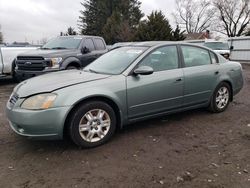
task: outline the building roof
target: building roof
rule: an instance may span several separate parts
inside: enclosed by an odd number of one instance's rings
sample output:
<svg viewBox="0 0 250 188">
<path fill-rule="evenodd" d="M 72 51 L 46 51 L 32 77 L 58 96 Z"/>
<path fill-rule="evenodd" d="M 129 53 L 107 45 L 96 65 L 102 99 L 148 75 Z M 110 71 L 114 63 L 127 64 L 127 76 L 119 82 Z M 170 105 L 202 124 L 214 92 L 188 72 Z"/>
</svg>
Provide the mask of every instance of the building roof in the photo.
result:
<svg viewBox="0 0 250 188">
<path fill-rule="evenodd" d="M 185 40 L 198 40 L 210 38 L 207 36 L 207 33 L 203 32 L 199 33 L 189 33 L 185 35 L 183 36 L 185 36 Z"/>
</svg>

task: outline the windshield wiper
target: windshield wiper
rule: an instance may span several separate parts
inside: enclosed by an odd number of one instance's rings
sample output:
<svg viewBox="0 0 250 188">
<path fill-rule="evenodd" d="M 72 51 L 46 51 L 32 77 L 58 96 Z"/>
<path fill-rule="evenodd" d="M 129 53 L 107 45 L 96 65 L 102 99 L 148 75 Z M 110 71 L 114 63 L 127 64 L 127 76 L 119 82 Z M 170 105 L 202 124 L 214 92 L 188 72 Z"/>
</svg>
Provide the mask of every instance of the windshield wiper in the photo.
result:
<svg viewBox="0 0 250 188">
<path fill-rule="evenodd" d="M 101 73 L 92 69 L 88 69 L 86 70 L 93 73 L 98 73 L 96 74 Z"/>
<path fill-rule="evenodd" d="M 50 48 L 53 49 L 68 49 L 65 47 L 52 47 L 54 48 Z"/>
<path fill-rule="evenodd" d="M 91 69 L 83 69 L 83 71 L 88 72 L 90 72 L 98 74 L 112 75 L 116 75 L 115 74 L 103 72 L 98 71 Z"/>
</svg>

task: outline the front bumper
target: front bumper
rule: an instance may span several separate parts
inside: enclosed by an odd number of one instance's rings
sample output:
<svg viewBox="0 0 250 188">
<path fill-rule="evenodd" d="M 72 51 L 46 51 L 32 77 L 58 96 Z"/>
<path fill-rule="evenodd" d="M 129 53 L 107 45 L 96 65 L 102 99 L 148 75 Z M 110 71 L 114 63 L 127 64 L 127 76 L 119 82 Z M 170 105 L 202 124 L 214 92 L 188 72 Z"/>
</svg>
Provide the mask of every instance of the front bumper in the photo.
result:
<svg viewBox="0 0 250 188">
<path fill-rule="evenodd" d="M 59 69 L 46 69 L 42 71 L 31 71 L 17 70 L 19 69 L 15 70 L 15 76 L 16 76 L 18 80 L 24 80 L 37 76 L 42 75 L 48 73 L 59 71 L 61 69 L 57 68 Z"/>
<path fill-rule="evenodd" d="M 6 111 L 7 116 L 9 120 L 11 128 L 18 134 L 23 136 L 42 139 L 62 139 L 63 137 L 63 132 L 65 120 L 68 113 L 70 109 L 70 107 L 63 107 L 53 108 L 45 110 L 27 110 L 19 108 L 14 108 L 12 109 L 7 106 Z"/>
</svg>

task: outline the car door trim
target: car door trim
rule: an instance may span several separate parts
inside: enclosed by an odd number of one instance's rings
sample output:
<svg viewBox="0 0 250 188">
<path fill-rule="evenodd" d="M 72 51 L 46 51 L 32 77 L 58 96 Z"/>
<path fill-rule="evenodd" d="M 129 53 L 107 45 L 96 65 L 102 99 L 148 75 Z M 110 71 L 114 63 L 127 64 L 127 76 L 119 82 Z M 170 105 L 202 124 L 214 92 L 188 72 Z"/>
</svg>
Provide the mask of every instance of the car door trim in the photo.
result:
<svg viewBox="0 0 250 188">
<path fill-rule="evenodd" d="M 142 106 L 153 104 L 161 102 L 170 101 L 170 100 L 182 98 L 184 96 L 177 96 L 179 97 L 175 97 L 166 99 L 158 100 L 153 102 L 141 103 L 143 104 L 134 105 L 128 108 L 131 109 Z"/>
</svg>

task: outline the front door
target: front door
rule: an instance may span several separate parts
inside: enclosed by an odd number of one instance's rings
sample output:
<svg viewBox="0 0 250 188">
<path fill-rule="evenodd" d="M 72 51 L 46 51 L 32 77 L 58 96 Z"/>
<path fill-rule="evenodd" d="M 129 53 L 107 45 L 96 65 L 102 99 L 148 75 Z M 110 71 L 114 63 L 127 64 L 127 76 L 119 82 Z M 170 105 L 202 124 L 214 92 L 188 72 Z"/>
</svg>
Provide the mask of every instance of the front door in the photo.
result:
<svg viewBox="0 0 250 188">
<path fill-rule="evenodd" d="M 152 52 L 145 58 L 140 62 L 138 66 L 149 66 L 154 69 L 154 73 L 150 75 L 131 75 L 127 77 L 127 91 L 128 111 L 128 115 L 130 119 L 138 118 L 142 116 L 155 114 L 167 111 L 173 109 L 182 107 L 183 93 L 183 72 L 179 65 L 178 53 L 176 46 L 166 46 L 157 49 Z"/>
</svg>

